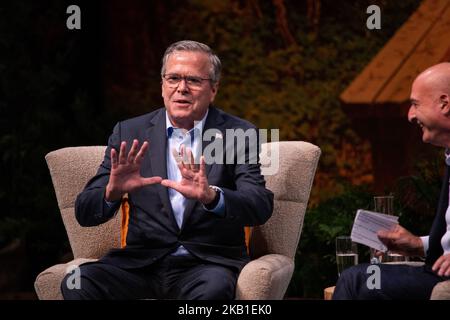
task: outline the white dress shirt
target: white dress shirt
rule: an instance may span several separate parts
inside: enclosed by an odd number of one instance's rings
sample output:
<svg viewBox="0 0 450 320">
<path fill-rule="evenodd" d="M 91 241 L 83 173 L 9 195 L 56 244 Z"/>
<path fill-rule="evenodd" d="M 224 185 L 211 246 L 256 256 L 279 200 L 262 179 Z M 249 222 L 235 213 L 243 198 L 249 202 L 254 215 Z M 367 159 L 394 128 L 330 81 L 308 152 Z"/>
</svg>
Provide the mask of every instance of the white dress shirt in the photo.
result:
<svg viewBox="0 0 450 320">
<path fill-rule="evenodd" d="M 192 153 L 196 163 L 199 163 L 200 158 L 202 151 L 202 138 L 201 138 L 204 125 L 208 112 L 204 116 L 201 121 L 195 123 L 194 127 L 188 131 L 184 129 L 174 127 L 171 122 L 166 111 L 166 131 L 168 140 L 166 153 L 167 155 L 167 171 L 168 179 L 170 180 L 179 182 L 182 178 L 181 173 L 178 167 L 176 157 L 181 155 L 180 152 L 181 144 L 192 150 Z M 170 188 L 168 190 L 173 213 L 175 217 L 178 226 L 181 230 L 187 200 L 183 195 L 174 189 Z M 225 206 L 223 192 L 220 192 L 219 202 L 213 210 L 207 210 L 214 214 L 223 215 L 225 211 Z M 189 254 L 187 250 L 181 245 L 180 245 L 173 255 L 185 255 Z"/>
</svg>

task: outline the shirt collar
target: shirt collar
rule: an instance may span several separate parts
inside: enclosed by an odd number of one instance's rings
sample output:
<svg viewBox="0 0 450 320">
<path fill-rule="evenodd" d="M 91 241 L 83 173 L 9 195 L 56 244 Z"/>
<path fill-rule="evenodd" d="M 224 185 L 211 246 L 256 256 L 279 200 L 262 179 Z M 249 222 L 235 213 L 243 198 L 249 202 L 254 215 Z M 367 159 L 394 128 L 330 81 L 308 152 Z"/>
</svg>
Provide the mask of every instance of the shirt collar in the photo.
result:
<svg viewBox="0 0 450 320">
<path fill-rule="evenodd" d="M 207 111 L 203 118 L 199 121 L 196 121 L 196 125 L 190 130 L 188 132 L 192 134 L 195 130 L 199 130 L 200 133 L 203 132 L 203 127 L 209 112 L 209 109 L 207 109 Z M 176 130 L 177 128 L 173 126 L 168 115 L 167 110 L 165 111 L 166 121 L 166 134 L 168 138 L 170 138 L 175 128 Z"/>
<path fill-rule="evenodd" d="M 446 148 L 445 151 L 445 161 L 447 166 L 450 166 L 450 148 Z"/>
</svg>

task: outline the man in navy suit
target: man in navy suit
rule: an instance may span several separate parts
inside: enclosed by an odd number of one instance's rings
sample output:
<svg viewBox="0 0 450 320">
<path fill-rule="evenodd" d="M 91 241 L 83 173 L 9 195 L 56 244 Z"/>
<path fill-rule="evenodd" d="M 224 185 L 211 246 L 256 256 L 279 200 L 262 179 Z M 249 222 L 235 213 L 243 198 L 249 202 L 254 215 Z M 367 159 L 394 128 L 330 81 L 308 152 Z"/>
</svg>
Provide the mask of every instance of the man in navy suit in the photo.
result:
<svg viewBox="0 0 450 320">
<path fill-rule="evenodd" d="M 273 208 L 273 194 L 267 189 L 257 160 L 258 155 L 251 154 L 252 144 L 258 145 L 258 141 L 246 141 L 242 148 L 236 148 L 237 142 L 226 134 L 231 129 L 247 131 L 257 130 L 252 124 L 224 112 L 212 106 L 219 85 L 221 62 L 208 46 L 194 41 L 181 41 L 171 45 L 164 54 L 161 73 L 162 79 L 162 95 L 165 107 L 139 117 L 120 122 L 116 125 L 110 138 L 103 162 L 97 172 L 77 198 L 75 206 L 76 219 L 83 226 L 93 226 L 106 222 L 116 214 L 124 195 L 128 194 L 130 209 L 126 248 L 112 250 L 97 262 L 80 265 L 81 281 L 79 289 L 68 286 L 68 275 L 62 282 L 61 287 L 64 299 L 129 299 L 152 298 L 175 299 L 234 299 L 237 276 L 244 265 L 249 261 L 244 238 L 244 226 L 262 225 L 270 218 Z M 204 133 L 213 130 L 208 139 L 202 139 Z M 237 161 L 240 157 L 247 161 Z"/>
<path fill-rule="evenodd" d="M 426 256 L 425 266 L 417 267 L 402 265 L 379 264 L 380 270 L 380 283 L 379 288 L 367 284 L 368 277 L 373 273 L 368 271 L 368 264 L 362 264 L 346 270 L 342 273 L 338 281 L 332 299 L 429 299 L 434 286 L 439 282 L 450 278 L 450 209 L 449 205 L 450 127 L 450 63 L 440 63 L 429 68 L 420 74 L 414 81 L 411 91 L 411 106 L 408 113 L 408 121 L 417 123 L 421 127 L 423 134 L 422 138 L 425 143 L 429 143 L 446 148 L 446 158 L 441 159 L 447 164 L 437 212 L 429 236 L 419 237 L 414 235 L 399 225 L 389 231 L 379 231 L 378 237 L 387 247 L 392 252 L 407 256 Z"/>
</svg>

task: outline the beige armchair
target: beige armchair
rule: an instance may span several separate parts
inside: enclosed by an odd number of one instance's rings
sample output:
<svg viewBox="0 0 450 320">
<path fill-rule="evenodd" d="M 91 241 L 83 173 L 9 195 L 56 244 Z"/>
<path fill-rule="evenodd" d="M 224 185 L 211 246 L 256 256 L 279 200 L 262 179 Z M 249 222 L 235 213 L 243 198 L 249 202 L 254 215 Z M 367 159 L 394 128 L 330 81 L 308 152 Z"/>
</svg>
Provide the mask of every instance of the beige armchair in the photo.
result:
<svg viewBox="0 0 450 320">
<path fill-rule="evenodd" d="M 432 291 L 431 300 L 450 300 L 450 280 L 446 280 L 437 284 Z"/>
<path fill-rule="evenodd" d="M 294 259 L 302 228 L 303 220 L 321 150 L 317 146 L 304 142 L 274 142 L 263 146 L 263 151 L 269 146 L 279 148 L 279 165 L 276 174 L 266 176 L 267 186 L 275 195 L 273 216 L 266 224 L 253 228 L 249 245 L 252 261 L 245 266 L 239 275 L 236 291 L 236 299 L 282 299 L 290 282 L 294 268 Z M 97 259 L 103 255 L 111 248 L 120 246 L 120 214 L 108 222 L 97 227 L 81 227 L 77 222 L 74 215 L 74 202 L 77 195 L 96 171 L 103 158 L 105 146 L 95 147 L 77 147 L 60 149 L 49 153 L 46 158 L 54 186 L 58 203 L 74 256 L 74 260 L 66 264 L 61 264 L 50 267 L 38 275 L 35 282 L 35 289 L 40 299 L 62 299 L 60 284 L 69 267 Z M 263 152 L 260 161 L 267 167 L 270 163 L 270 157 Z"/>
</svg>

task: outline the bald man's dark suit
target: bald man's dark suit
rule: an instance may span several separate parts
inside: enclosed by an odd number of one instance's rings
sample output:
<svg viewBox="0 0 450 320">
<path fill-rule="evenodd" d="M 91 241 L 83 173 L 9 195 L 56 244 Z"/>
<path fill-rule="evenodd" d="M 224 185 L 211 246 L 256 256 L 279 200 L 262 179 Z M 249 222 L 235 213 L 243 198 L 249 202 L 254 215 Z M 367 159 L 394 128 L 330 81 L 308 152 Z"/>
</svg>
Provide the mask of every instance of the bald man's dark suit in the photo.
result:
<svg viewBox="0 0 450 320">
<path fill-rule="evenodd" d="M 440 277 L 431 269 L 436 260 L 443 254 L 443 249 L 441 243 L 441 239 L 446 232 L 447 224 L 445 219 L 445 215 L 449 205 L 449 186 L 450 168 L 446 166 L 445 173 L 442 185 L 437 211 L 429 235 L 429 245 L 426 255 L 425 265 L 420 267 L 416 267 L 405 265 L 399 265 L 379 264 L 381 281 L 380 288 L 369 288 L 367 285 L 368 276 L 373 276 L 373 271 L 368 271 L 369 264 L 362 264 L 343 271 L 338 281 L 335 291 L 332 299 L 405 299 L 420 300 L 429 299 L 433 288 L 438 282 L 448 279 L 450 277 Z"/>
</svg>

